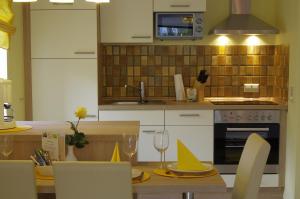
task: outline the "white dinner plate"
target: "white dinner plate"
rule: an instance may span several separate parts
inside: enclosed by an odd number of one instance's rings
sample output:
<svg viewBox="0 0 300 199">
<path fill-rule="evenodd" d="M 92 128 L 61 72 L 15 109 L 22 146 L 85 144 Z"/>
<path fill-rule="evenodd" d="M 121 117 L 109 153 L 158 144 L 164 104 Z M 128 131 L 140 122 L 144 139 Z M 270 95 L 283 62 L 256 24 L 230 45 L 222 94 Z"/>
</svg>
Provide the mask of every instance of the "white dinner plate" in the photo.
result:
<svg viewBox="0 0 300 199">
<path fill-rule="evenodd" d="M 199 174 L 209 172 L 213 170 L 214 168 L 214 166 L 210 163 L 201 163 L 207 167 L 207 169 L 203 170 L 183 170 L 177 169 L 177 163 L 172 163 L 167 166 L 167 167 L 170 171 L 180 173 L 188 173 Z"/>
<path fill-rule="evenodd" d="M 142 172 L 141 170 L 137 169 L 132 169 L 132 177 L 133 179 L 138 177 L 141 176 Z"/>
</svg>

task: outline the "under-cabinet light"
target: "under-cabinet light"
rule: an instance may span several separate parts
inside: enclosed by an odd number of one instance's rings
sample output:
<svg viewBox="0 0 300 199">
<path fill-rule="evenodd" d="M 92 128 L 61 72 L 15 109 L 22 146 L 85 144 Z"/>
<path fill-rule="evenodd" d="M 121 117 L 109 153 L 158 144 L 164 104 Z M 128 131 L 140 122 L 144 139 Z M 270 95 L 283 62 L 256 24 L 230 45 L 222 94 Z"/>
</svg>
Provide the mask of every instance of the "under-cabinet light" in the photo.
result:
<svg viewBox="0 0 300 199">
<path fill-rule="evenodd" d="M 34 2 L 38 1 L 36 0 L 13 0 L 13 2 L 20 3 Z"/>
<path fill-rule="evenodd" d="M 88 2 L 101 3 L 110 3 L 110 0 L 85 0 Z"/>
<path fill-rule="evenodd" d="M 52 3 L 74 3 L 74 0 L 48 0 Z"/>
</svg>

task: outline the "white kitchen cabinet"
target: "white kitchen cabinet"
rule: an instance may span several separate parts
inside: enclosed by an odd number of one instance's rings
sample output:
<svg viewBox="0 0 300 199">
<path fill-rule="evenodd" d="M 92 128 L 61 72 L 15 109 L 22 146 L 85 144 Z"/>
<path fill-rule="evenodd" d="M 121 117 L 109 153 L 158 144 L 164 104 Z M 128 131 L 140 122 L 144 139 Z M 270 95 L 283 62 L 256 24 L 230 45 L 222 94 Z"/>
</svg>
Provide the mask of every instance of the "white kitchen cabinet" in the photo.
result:
<svg viewBox="0 0 300 199">
<path fill-rule="evenodd" d="M 169 161 L 177 161 L 177 139 L 181 140 L 193 153 L 199 160 L 206 161 L 213 161 L 213 126 L 189 126 L 191 127 L 183 126 L 165 126 L 165 128 L 169 133 L 170 138 L 169 141 L 170 141 L 168 150 L 166 152 L 166 159 Z"/>
<path fill-rule="evenodd" d="M 166 152 L 166 160 L 171 161 L 177 161 L 177 139 L 180 139 L 200 160 L 209 161 L 213 161 L 213 125 L 210 123 L 213 119 L 212 111 L 197 110 L 196 113 L 202 115 L 207 114 L 204 120 L 200 120 L 200 122 L 198 117 L 195 122 L 193 117 L 184 118 L 183 121 L 178 121 L 176 114 L 184 113 L 195 114 L 195 112 L 190 110 L 178 110 L 174 111 L 170 110 L 116 110 L 118 111 L 110 110 L 99 110 L 99 121 L 140 121 L 141 128 L 140 126 L 138 153 L 138 161 L 143 162 L 160 161 L 160 156 L 153 146 L 153 136 L 156 131 L 166 129 L 169 133 L 169 147 Z"/>
<path fill-rule="evenodd" d="M 260 187 L 278 187 L 279 185 L 279 174 L 264 174 L 262 177 L 262 179 Z M 226 185 L 228 188 L 232 188 L 234 186 L 234 182 L 235 178 L 236 175 L 228 174 L 224 174 L 222 175 L 221 175 L 226 184 Z"/>
<path fill-rule="evenodd" d="M 74 111 L 79 106 L 83 106 L 87 108 L 89 116 L 88 120 L 96 121 L 98 114 L 98 106 L 97 95 L 98 91 L 97 87 L 98 83 L 97 78 L 97 59 L 32 59 L 32 79 L 33 113 L 33 120 L 39 120 L 44 121 L 51 120 L 60 121 L 75 120 Z"/>
<path fill-rule="evenodd" d="M 150 126 L 155 126 L 164 125 L 164 111 L 162 110 L 136 110 L 138 111 L 130 110 L 126 110 L 110 111 L 100 110 L 99 113 L 99 120 L 102 121 L 140 121 L 140 125 L 143 126 L 143 125 Z"/>
<path fill-rule="evenodd" d="M 31 55 L 33 59 L 40 58 L 49 58 L 53 59 L 58 58 L 97 58 L 97 19 L 96 10 L 31 10 Z"/>
<path fill-rule="evenodd" d="M 111 0 L 110 4 L 102 4 L 100 8 L 101 28 L 101 42 L 104 43 L 153 43 L 153 0 Z"/>
<path fill-rule="evenodd" d="M 206 11 L 206 0 L 154 0 L 154 11 L 157 12 L 202 12 Z"/>
<path fill-rule="evenodd" d="M 190 126 L 211 125 L 212 127 L 213 123 L 213 118 L 214 118 L 212 110 L 166 110 L 165 113 L 165 125 L 176 125 L 178 126 L 183 125 Z"/>
<path fill-rule="evenodd" d="M 164 130 L 164 110 L 119 110 L 115 111 L 111 110 L 99 110 L 99 121 L 140 121 L 140 125 L 139 140 L 138 145 L 137 160 L 141 162 L 154 161 L 160 161 L 160 156 L 158 151 L 156 151 L 153 145 L 153 137 L 156 131 Z"/>
<path fill-rule="evenodd" d="M 153 141 L 155 132 L 158 131 L 164 130 L 164 126 L 141 126 L 140 129 L 138 147 L 138 155 L 137 157 L 138 161 L 143 162 L 150 162 L 154 161 L 159 162 L 160 160 L 160 153 L 154 148 Z"/>
<path fill-rule="evenodd" d="M 94 3 L 88 2 L 84 0 L 75 0 L 74 3 L 52 3 L 48 1 L 50 0 L 38 0 L 37 2 L 31 3 L 31 10 L 39 10 L 44 9 L 42 10 L 56 9 L 60 9 L 64 10 L 69 9 L 96 9 L 96 4 Z"/>
</svg>

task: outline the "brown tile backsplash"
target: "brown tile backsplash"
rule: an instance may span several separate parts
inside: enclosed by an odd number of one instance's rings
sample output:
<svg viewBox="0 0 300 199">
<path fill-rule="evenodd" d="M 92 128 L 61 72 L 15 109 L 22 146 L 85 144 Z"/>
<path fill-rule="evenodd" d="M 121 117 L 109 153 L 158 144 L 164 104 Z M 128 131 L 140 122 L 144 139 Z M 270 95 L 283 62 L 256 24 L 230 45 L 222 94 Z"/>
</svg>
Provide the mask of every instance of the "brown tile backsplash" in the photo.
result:
<svg viewBox="0 0 300 199">
<path fill-rule="evenodd" d="M 210 76 L 206 85 L 205 92 L 205 96 L 210 97 L 275 97 L 287 100 L 288 84 L 289 47 L 285 46 L 274 45 L 258 46 L 191 46 L 173 45 L 169 46 L 163 45 L 102 45 L 100 51 L 100 69 L 103 73 L 102 87 L 100 87 L 100 91 L 104 99 L 119 98 L 130 98 L 138 96 L 138 92 L 131 88 L 124 88 L 125 83 L 137 87 L 140 81 L 145 82 L 146 90 L 146 96 L 153 98 L 168 98 L 173 99 L 175 96 L 173 74 L 182 74 L 185 87 L 192 87 L 200 70 L 206 69 Z M 243 83 L 260 83 L 260 89 L 259 93 L 243 93 Z"/>
</svg>

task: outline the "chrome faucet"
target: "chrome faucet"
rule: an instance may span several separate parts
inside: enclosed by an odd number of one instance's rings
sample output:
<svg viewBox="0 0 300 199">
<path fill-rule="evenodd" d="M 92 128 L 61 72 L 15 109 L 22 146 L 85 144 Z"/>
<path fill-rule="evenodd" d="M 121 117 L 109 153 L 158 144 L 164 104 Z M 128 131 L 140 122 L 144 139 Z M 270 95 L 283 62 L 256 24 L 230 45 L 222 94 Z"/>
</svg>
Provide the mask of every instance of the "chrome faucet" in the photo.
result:
<svg viewBox="0 0 300 199">
<path fill-rule="evenodd" d="M 136 89 L 139 91 L 139 96 L 140 98 L 139 103 L 144 104 L 146 102 L 145 99 L 145 88 L 144 83 L 142 80 L 139 84 L 139 87 L 131 86 L 126 84 L 124 87 L 126 88 L 129 87 Z"/>
</svg>

